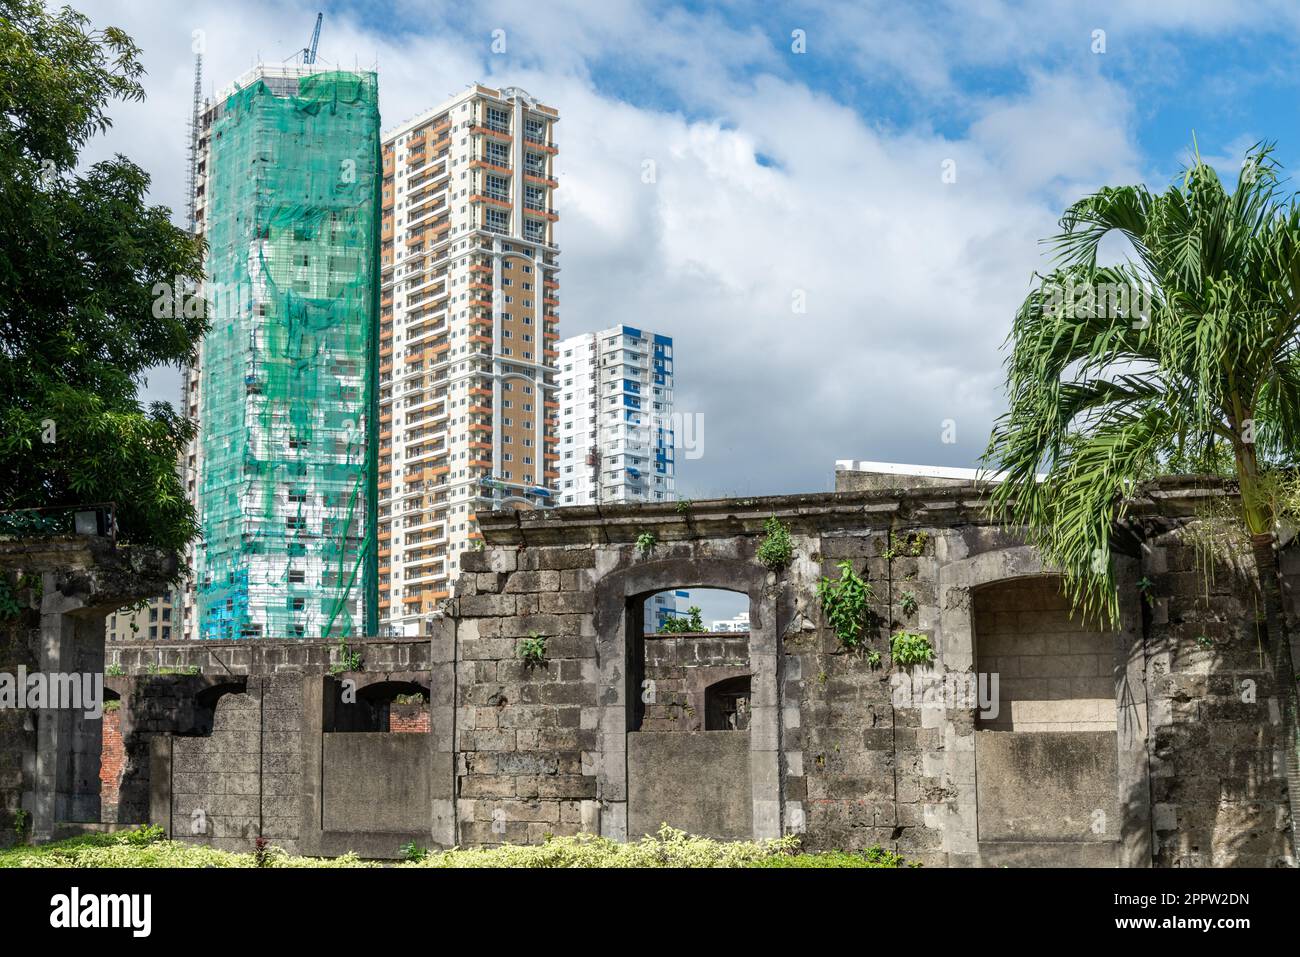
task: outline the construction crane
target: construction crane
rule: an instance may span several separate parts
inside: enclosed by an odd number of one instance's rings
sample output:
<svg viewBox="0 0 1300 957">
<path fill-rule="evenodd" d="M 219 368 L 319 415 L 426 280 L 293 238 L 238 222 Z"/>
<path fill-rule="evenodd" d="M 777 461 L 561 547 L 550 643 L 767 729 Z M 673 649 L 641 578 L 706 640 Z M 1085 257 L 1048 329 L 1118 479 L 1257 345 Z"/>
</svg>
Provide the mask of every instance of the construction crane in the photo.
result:
<svg viewBox="0 0 1300 957">
<path fill-rule="evenodd" d="M 309 65 L 316 63 L 317 48 L 320 35 L 323 17 L 323 12 L 318 12 L 313 33 L 311 39 L 309 47 L 303 48 L 304 60 L 304 64 Z"/>
</svg>

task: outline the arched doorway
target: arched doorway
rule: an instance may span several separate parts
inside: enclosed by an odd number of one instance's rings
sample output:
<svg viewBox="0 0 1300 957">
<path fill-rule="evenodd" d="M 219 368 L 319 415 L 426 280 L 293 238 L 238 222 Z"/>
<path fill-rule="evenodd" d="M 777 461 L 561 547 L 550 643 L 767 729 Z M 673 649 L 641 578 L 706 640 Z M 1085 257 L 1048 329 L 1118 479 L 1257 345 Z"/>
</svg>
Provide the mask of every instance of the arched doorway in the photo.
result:
<svg viewBox="0 0 1300 957">
<path fill-rule="evenodd" d="M 778 744 L 780 728 L 777 592 L 767 590 L 766 570 L 754 563 L 725 559 L 679 559 L 642 562 L 606 576 L 596 583 L 596 628 L 601 687 L 605 690 L 598 718 L 602 744 L 597 776 L 602 797 L 601 832 L 611 837 L 636 839 L 665 823 L 696 833 L 728 839 L 765 839 L 779 837 L 782 831 Z M 737 592 L 747 598 L 750 629 L 746 635 L 679 637 L 670 649 L 662 637 L 645 635 L 645 601 L 653 595 L 676 589 L 714 589 Z M 742 677 L 748 682 L 744 727 L 707 728 L 707 688 Z M 668 730 L 662 706 L 665 691 L 677 696 L 684 719 L 679 730 Z M 733 693 L 729 700 L 734 708 L 739 698 Z M 715 687 L 715 708 L 722 701 Z"/>
<path fill-rule="evenodd" d="M 1039 842 L 1106 843 L 1117 841 L 1119 825 L 1115 634 L 1109 629 L 1074 612 L 1057 576 L 1040 575 L 1007 579 L 979 586 L 972 591 L 975 672 L 996 694 L 989 708 L 976 713 L 977 828 L 980 844 Z"/>
</svg>

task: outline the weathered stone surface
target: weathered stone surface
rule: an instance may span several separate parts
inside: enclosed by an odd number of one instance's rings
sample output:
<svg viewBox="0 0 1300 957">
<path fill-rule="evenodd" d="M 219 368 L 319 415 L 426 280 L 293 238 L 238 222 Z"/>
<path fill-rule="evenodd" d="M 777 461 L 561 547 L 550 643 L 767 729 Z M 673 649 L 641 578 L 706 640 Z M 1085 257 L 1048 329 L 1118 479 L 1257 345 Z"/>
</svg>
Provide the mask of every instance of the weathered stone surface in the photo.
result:
<svg viewBox="0 0 1300 957">
<path fill-rule="evenodd" d="M 1083 625 L 1052 593 L 1041 561 L 1014 531 L 989 524 L 981 491 L 967 484 L 744 500 L 478 514 L 487 547 L 463 554 L 457 595 L 424 638 L 358 640 L 363 670 L 343 677 L 326 674 L 341 660 L 335 643 L 268 641 L 103 644 L 75 627 L 64 649 L 76 667 L 113 667 L 125 754 L 118 821 L 160 820 L 178 837 L 247 851 L 258 833 L 307 852 L 394 855 L 402 842 L 492 844 L 587 830 L 623 838 L 668 822 L 720 836 L 800 835 L 807 848 L 862 848 L 881 843 L 926 864 L 1275 865 L 1293 861 L 1277 698 L 1255 615 L 1253 581 L 1231 566 L 1204 570 L 1177 530 L 1193 513 L 1200 486 L 1165 481 L 1135 499 L 1116 564 L 1122 615 L 1113 631 Z M 728 588 L 749 597 L 749 635 L 640 635 L 640 603 L 648 594 L 679 587 Z M 429 692 L 427 732 L 409 734 L 337 730 L 342 679 L 387 695 L 413 685 Z M 816 585 L 848 558 L 873 587 L 858 645 L 846 648 L 825 621 Z M 0 829 L 33 791 L 27 770 L 37 737 L 19 713 L 0 710 Z M 41 618 L 34 607 L 0 642 L 0 670 L 41 665 Z M 754 560 L 764 521 L 774 514 L 789 526 L 798 551 L 790 567 L 773 574 Z M 998 717 L 951 691 L 980 674 L 999 676 Z M 911 666 L 892 660 L 890 637 L 903 630 L 926 636 L 934 660 Z M 88 726 L 61 739 L 70 767 L 93 768 L 95 737 Z M 53 572 L 49 603 L 80 593 L 87 577 Z M 545 638 L 545 661 L 522 660 L 522 639 Z M 649 529 L 659 542 L 647 555 L 633 545 Z M 79 812 L 75 788 L 56 812 Z M 69 554 L 55 550 L 32 559 L 56 564 Z M 1283 569 L 1300 569 L 1290 549 Z"/>
</svg>

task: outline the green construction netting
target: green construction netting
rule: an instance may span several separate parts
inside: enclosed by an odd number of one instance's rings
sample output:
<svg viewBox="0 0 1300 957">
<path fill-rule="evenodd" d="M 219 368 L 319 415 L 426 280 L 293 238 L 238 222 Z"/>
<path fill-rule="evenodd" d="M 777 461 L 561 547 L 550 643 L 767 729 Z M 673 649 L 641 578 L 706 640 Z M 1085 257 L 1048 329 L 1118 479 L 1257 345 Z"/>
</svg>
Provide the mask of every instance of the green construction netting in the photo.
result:
<svg viewBox="0 0 1300 957">
<path fill-rule="evenodd" d="M 256 637 L 343 637 L 363 633 L 366 616 L 374 614 L 374 451 L 366 441 L 374 402 L 379 159 L 377 80 L 374 73 L 323 72 L 298 77 L 261 79 L 227 97 L 212 125 L 206 184 L 207 291 L 212 325 L 202 348 L 200 428 L 200 517 L 204 534 L 196 558 L 198 631 L 205 640 Z"/>
</svg>

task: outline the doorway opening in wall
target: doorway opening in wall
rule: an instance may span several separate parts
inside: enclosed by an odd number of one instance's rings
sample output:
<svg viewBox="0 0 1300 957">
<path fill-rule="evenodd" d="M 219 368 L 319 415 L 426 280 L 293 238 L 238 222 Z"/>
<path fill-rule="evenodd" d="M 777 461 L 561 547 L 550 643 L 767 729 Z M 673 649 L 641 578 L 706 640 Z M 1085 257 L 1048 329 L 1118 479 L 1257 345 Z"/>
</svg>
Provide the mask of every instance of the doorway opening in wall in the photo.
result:
<svg viewBox="0 0 1300 957">
<path fill-rule="evenodd" d="M 980 586 L 972 591 L 972 627 L 976 676 L 995 692 L 993 706 L 976 713 L 975 758 L 977 835 L 982 847 L 1013 844 L 1025 853 L 1038 844 L 1063 854 L 1066 845 L 1114 844 L 1121 819 L 1118 802 L 1117 673 L 1116 635 L 1074 613 L 1057 576 L 1042 575 L 1007 579 Z"/>
<path fill-rule="evenodd" d="M 732 590 L 683 588 L 666 592 L 679 600 L 679 613 L 652 631 L 643 627 L 646 604 L 665 592 L 642 595 L 628 600 L 627 623 L 630 686 L 626 750 L 629 838 L 657 832 L 663 825 L 718 839 L 748 839 L 753 831 L 753 788 L 751 778 L 751 700 L 752 664 L 748 620 L 749 596 Z"/>
<path fill-rule="evenodd" d="M 721 589 L 675 589 L 637 598 L 646 610 L 630 612 L 632 621 L 649 621 L 649 609 L 666 596 L 673 596 L 672 613 L 659 618 L 657 627 L 645 626 L 638 647 L 628 649 L 639 676 L 639 700 L 631 730 L 675 731 L 744 730 L 748 729 L 749 673 L 748 595 Z M 732 612 L 728 619 L 707 619 L 703 610 L 706 604 L 712 613 Z"/>
</svg>

